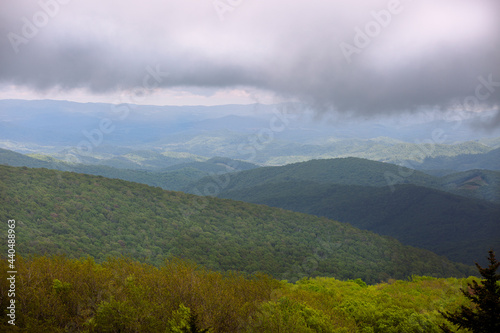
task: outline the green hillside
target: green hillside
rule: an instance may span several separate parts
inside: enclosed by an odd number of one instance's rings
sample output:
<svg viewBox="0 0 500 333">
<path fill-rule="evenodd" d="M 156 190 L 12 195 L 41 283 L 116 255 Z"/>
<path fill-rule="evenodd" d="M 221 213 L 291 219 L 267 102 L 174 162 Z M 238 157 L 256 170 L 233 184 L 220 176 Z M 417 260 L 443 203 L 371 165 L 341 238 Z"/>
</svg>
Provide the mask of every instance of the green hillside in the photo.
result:
<svg viewBox="0 0 500 333">
<path fill-rule="evenodd" d="M 425 166 L 418 166 L 427 159 L 452 159 L 457 156 L 466 154 L 479 161 L 473 168 L 487 168 L 487 164 L 482 164 L 481 157 L 493 149 L 485 144 L 472 141 L 462 142 L 455 144 L 435 144 L 403 142 L 389 138 L 359 139 L 355 138 L 341 139 L 333 137 L 329 139 L 325 138 L 309 143 L 302 143 L 276 140 L 262 148 L 255 157 L 255 161 L 264 165 L 277 166 L 317 159 L 323 159 L 355 157 L 396 164 L 406 163 L 414 168 L 425 169 Z M 204 154 L 220 154 L 219 150 L 207 148 Z M 461 165 L 448 164 L 452 170 L 463 170 L 456 168 Z M 234 158 L 242 158 L 237 155 L 227 155 Z M 188 147 L 181 147 L 188 151 Z M 196 152 L 202 154 L 201 150 Z"/>
<path fill-rule="evenodd" d="M 206 157 L 185 153 L 165 151 L 162 152 L 154 150 L 134 150 L 129 148 L 112 146 L 100 146 L 90 154 L 83 154 L 74 148 L 64 150 L 57 154 L 52 155 L 57 159 L 64 160 L 68 158 L 79 161 L 79 163 L 90 165 L 100 165 L 123 169 L 159 171 L 164 168 L 178 164 L 196 162 L 202 162 L 209 159 Z"/>
<path fill-rule="evenodd" d="M 188 184 L 192 183 L 202 178 L 211 174 L 219 174 L 236 171 L 257 168 L 257 165 L 251 163 L 224 158 L 216 157 L 202 162 L 200 161 L 176 164 L 169 167 L 164 167 L 170 163 L 165 163 L 163 168 L 156 171 L 138 170 L 138 164 L 130 161 L 119 164 L 119 165 L 132 167 L 131 169 L 123 168 L 118 168 L 107 165 L 113 159 L 109 159 L 100 164 L 96 161 L 90 164 L 74 163 L 68 163 L 51 157 L 46 155 L 34 155 L 28 156 L 10 150 L 0 149 L 0 164 L 14 166 L 22 166 L 38 168 L 46 168 L 101 176 L 109 178 L 114 178 L 141 183 L 169 190 L 181 190 Z M 161 165 L 161 161 L 154 160 L 157 165 Z M 144 151 L 143 157 L 147 156 Z M 137 159 L 139 155 L 135 155 Z"/>
<path fill-rule="evenodd" d="M 221 191 L 241 190 L 258 185 L 276 183 L 287 181 L 311 181 L 322 184 L 362 185 L 367 186 L 387 186 L 402 183 L 436 187 L 441 186 L 437 178 L 422 172 L 386 163 L 351 157 L 346 158 L 314 160 L 277 167 L 266 167 L 244 171 L 228 176 L 229 182 L 219 185 Z M 184 191 L 194 193 L 195 189 L 202 190 L 215 181 L 211 178 L 207 177 L 187 187 Z"/>
<path fill-rule="evenodd" d="M 497 220 L 500 215 L 500 205 L 480 200 L 471 199 L 432 189 L 413 185 L 396 185 L 394 192 L 388 187 L 376 187 L 345 185 L 332 185 L 301 181 L 289 181 L 280 183 L 264 184 L 244 189 L 222 192 L 219 197 L 267 205 L 325 217 L 352 224 L 353 226 L 396 238 L 403 243 L 427 249 L 456 261 L 471 264 L 491 248 L 500 248 L 500 225 Z"/>
<path fill-rule="evenodd" d="M 37 159 L 32 157 L 9 150 L 0 148 L 0 164 L 8 165 L 13 166 L 23 166 L 35 168 L 55 168 L 57 165 L 57 163 L 51 162 L 55 159 L 50 159 L 50 161 Z"/>
<path fill-rule="evenodd" d="M 249 273 L 260 271 L 291 281 L 307 276 L 331 276 L 342 279 L 359 278 L 371 283 L 392 278 L 405 278 L 413 274 L 436 276 L 461 276 L 474 274 L 472 267 L 453 263 L 428 251 L 405 246 L 391 238 L 383 237 L 331 220 L 269 207 L 215 198 L 199 197 L 178 192 L 172 192 L 122 180 L 43 169 L 35 169 L 0 166 L 0 199 L 2 203 L 1 220 L 16 219 L 18 226 L 16 230 L 17 253 L 27 256 L 35 254 L 66 254 L 71 257 L 92 256 L 99 260 L 112 256 L 124 255 L 156 264 L 170 257 L 188 258 L 211 269 L 227 271 L 236 270 Z"/>
<path fill-rule="evenodd" d="M 222 173 L 239 171 L 244 170 L 249 170 L 254 169 L 259 167 L 252 163 L 229 159 L 231 158 L 218 157 L 214 157 L 204 162 L 194 162 L 177 164 L 163 169 L 165 171 L 182 170 L 180 169 L 191 168 L 196 169 L 208 173 Z"/>
<path fill-rule="evenodd" d="M 220 177 L 205 177 L 183 188 L 184 192 L 209 195 L 217 195 L 232 191 L 241 191 L 259 185 L 295 181 L 310 181 L 320 184 L 334 184 L 382 187 L 389 186 L 393 191 L 396 184 L 412 184 L 436 189 L 471 198 L 480 199 L 500 203 L 500 173 L 496 171 L 484 170 L 472 170 L 456 173 L 452 171 L 444 176 L 438 177 L 420 171 L 386 163 L 352 157 L 346 158 L 314 160 L 276 167 L 266 167 L 234 173 Z"/>
<path fill-rule="evenodd" d="M 263 170 L 240 174 L 237 178 L 250 177 L 250 180 L 243 181 L 242 188 L 252 185 L 256 178 L 263 183 L 294 179 L 309 180 L 320 182 L 376 186 L 394 185 L 400 183 L 413 183 L 443 190 L 452 193 L 468 197 L 500 202 L 500 173 L 488 170 L 471 170 L 464 172 L 456 173 L 452 170 L 425 170 L 425 174 L 421 172 L 388 164 L 356 158 L 317 160 L 296 164 L 300 166 L 291 171 L 291 167 L 287 166 L 283 169 L 276 169 L 269 167 Z M 197 161 L 186 163 L 180 163 L 152 171 L 138 169 L 138 164 L 127 162 L 132 169 L 114 168 L 94 158 L 90 164 L 74 163 L 67 163 L 45 155 L 24 155 L 8 150 L 0 149 L 0 164 L 15 166 L 40 167 L 64 171 L 68 171 L 121 179 L 161 187 L 168 190 L 181 190 L 197 194 L 214 194 L 204 190 L 207 188 L 213 190 L 215 180 L 216 192 L 223 192 L 234 185 L 227 183 L 228 176 L 219 176 L 231 172 L 251 170 L 259 168 L 256 164 L 222 157 L 216 157 L 203 161 Z M 196 184 L 196 182 L 204 177 L 208 178 Z M 471 182 L 475 182 L 476 186 L 468 186 Z M 183 154 L 173 154 L 179 158 Z M 319 176 L 315 176 L 314 172 L 320 172 Z M 182 158 L 193 158 L 186 156 Z M 338 162 L 344 160 L 343 164 Z"/>
<path fill-rule="evenodd" d="M 477 169 L 451 174 L 444 176 L 440 179 L 443 189 L 451 193 L 473 198 L 483 199 L 494 202 L 500 203 L 500 171 L 480 170 Z"/>
</svg>

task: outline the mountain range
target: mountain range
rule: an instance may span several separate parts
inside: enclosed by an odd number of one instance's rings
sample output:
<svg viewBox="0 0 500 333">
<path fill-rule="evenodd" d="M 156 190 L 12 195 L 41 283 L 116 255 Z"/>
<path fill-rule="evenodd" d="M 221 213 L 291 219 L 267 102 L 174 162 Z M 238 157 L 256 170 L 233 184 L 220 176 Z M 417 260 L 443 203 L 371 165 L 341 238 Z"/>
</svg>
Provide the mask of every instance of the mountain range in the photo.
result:
<svg viewBox="0 0 500 333">
<path fill-rule="evenodd" d="M 394 269 L 394 250 L 385 250 L 383 259 L 363 253 L 343 253 L 349 258 L 362 262 L 380 262 L 386 275 L 379 271 L 376 278 L 354 266 L 337 270 L 332 268 L 333 262 L 317 260 L 324 257 L 315 244 L 324 244 L 320 235 L 330 235 L 324 221 L 334 221 L 344 228 L 347 224 L 367 231 L 351 231 L 365 235 L 348 251 L 363 248 L 362 241 L 384 247 L 375 233 L 396 239 L 404 244 L 427 249 L 454 261 L 469 265 L 480 260 L 490 247 L 498 248 L 500 236 L 498 222 L 500 199 L 500 133 L 478 134 L 468 126 L 478 119 L 466 117 L 460 124 L 447 122 L 442 119 L 411 119 L 397 123 L 383 120 L 367 122 L 334 121 L 326 118 L 322 123 L 302 106 L 295 103 L 268 105 L 231 105 L 212 107 L 168 107 L 41 101 L 1 100 L 0 105 L 0 164 L 10 166 L 2 169 L 4 180 L 32 194 L 27 197 L 18 193 L 3 196 L 10 213 L 19 208 L 23 222 L 30 224 L 30 231 L 25 235 L 26 253 L 68 253 L 73 256 L 88 254 L 102 259 L 108 255 L 126 254 L 156 263 L 169 256 L 186 257 L 218 270 L 264 271 L 276 276 L 302 265 L 296 263 L 312 257 L 319 263 L 312 275 L 335 275 L 350 278 L 360 274 L 370 281 L 379 281 L 385 276 L 402 276 L 413 270 L 406 267 L 400 272 Z M 290 241 L 292 252 L 277 246 L 280 235 L 290 233 L 283 220 L 294 221 L 291 234 L 307 229 L 306 241 L 298 236 Z M 141 220 L 154 221 L 155 229 L 136 234 L 127 225 L 138 225 Z M 228 253 L 213 244 L 225 244 L 228 239 L 238 255 L 228 261 L 222 258 Z M 273 235 L 266 246 L 258 243 L 267 238 L 258 230 L 253 230 L 255 222 Z M 254 245 L 247 245 L 240 233 L 246 233 L 261 252 L 244 255 Z M 225 221 L 220 235 L 202 223 Z M 175 218 L 157 207 L 163 200 L 175 209 Z M 264 214 L 287 215 L 277 222 L 268 217 L 261 221 Z M 116 204 L 102 206 L 93 196 L 105 203 L 118 197 Z M 278 264 L 272 256 L 277 256 L 281 269 L 273 270 L 269 263 Z M 207 236 L 206 247 L 197 244 L 201 235 Z M 83 232 L 75 221 L 84 221 L 88 226 Z M 69 235 L 76 235 L 68 245 L 62 240 Z M 209 248 L 217 248 L 211 257 L 204 256 Z M 155 242 L 150 246 L 145 243 L 154 234 Z M 416 274 L 428 274 L 420 265 Z M 28 203 L 29 211 L 18 205 L 22 202 Z M 54 184 L 47 183 L 39 177 L 51 179 Z M 167 226 L 170 234 L 164 234 L 162 228 Z M 68 183 L 54 179 L 74 179 Z M 213 203 L 218 209 L 206 209 Z M 437 274 L 434 265 L 429 274 Z M 100 183 L 106 184 L 101 193 Z M 12 190 L 5 184 L 3 190 Z M 371 259 L 364 261 L 358 255 Z M 220 210 L 227 210 L 227 217 Z"/>
<path fill-rule="evenodd" d="M 249 273 L 260 271 L 278 278 L 294 281 L 306 276 L 333 276 L 341 279 L 360 278 L 369 283 L 395 278 L 405 278 L 413 274 L 435 276 L 461 276 L 474 274 L 473 267 L 454 263 L 429 251 L 403 245 L 395 239 L 381 236 L 332 220 L 270 207 L 216 198 L 206 198 L 150 187 L 146 185 L 101 177 L 37 168 L 0 166 L 0 199 L 4 205 L 0 217 L 3 221 L 16 217 L 16 251 L 24 256 L 51 254 L 65 254 L 71 257 L 92 256 L 97 260 L 123 255 L 159 265 L 166 258 L 177 257 L 190 259 L 208 268 L 218 270 L 236 270 Z"/>
<path fill-rule="evenodd" d="M 500 147 L 500 132 L 479 132 L 470 126 L 479 120 L 472 116 L 458 123 L 437 119 L 410 119 L 396 123 L 387 119 L 376 119 L 371 121 L 318 119 L 306 107 L 299 104 L 253 105 L 229 105 L 209 107 L 118 105 L 45 100 L 41 101 L 11 100 L 0 100 L 0 147 L 22 153 L 43 153 L 62 160 L 90 164 L 104 164 L 112 167 L 151 169 L 172 165 L 176 158 L 185 158 L 185 162 L 218 156 L 244 161 L 260 165 L 282 165 L 316 159 L 347 157 L 357 157 L 403 165 L 415 169 L 445 169 L 449 171 L 465 171 L 470 168 L 499 170 L 498 151 L 486 156 L 482 156 Z M 136 162 L 153 157 L 160 163 L 144 164 Z M 134 157 L 126 158 L 131 151 Z"/>
<path fill-rule="evenodd" d="M 160 172 L 116 168 L 100 165 L 71 164 L 53 159 L 42 160 L 6 150 L 0 150 L 0 164 L 55 169 L 122 179 L 173 190 L 178 190 L 199 195 L 211 195 L 223 198 L 267 205 L 350 223 L 356 227 L 393 237 L 406 244 L 427 249 L 456 261 L 471 264 L 491 247 L 499 247 L 500 231 L 498 221 L 500 214 L 499 192 L 500 186 L 500 172 L 485 170 L 472 170 L 440 177 L 432 176 L 423 172 L 386 163 L 357 158 L 315 160 L 278 167 L 258 167 L 250 163 L 222 158 L 214 158 L 201 162 L 181 163 L 165 168 Z"/>
<path fill-rule="evenodd" d="M 406 244 L 428 249 L 456 261 L 470 263 L 490 248 L 500 247 L 500 205 L 498 201 L 500 172 L 477 170 L 439 178 L 414 170 L 401 168 L 390 164 L 355 158 L 344 159 L 316 160 L 277 167 L 260 168 L 221 176 L 224 181 L 216 182 L 212 176 L 203 178 L 184 190 L 193 193 L 213 194 L 219 197 L 267 205 L 330 218 L 351 224 L 356 227 L 391 236 Z M 483 196 L 489 200 L 470 198 L 474 196 Z"/>
</svg>

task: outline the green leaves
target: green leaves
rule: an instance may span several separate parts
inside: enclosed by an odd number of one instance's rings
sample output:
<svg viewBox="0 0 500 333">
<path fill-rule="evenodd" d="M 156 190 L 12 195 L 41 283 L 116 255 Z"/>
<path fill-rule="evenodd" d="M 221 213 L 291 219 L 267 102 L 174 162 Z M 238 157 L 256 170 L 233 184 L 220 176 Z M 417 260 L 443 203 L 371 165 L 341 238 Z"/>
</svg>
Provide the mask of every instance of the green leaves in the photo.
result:
<svg viewBox="0 0 500 333">
<path fill-rule="evenodd" d="M 70 291 L 71 287 L 71 284 L 66 282 L 61 282 L 60 280 L 56 279 L 54 279 L 52 288 L 57 295 L 61 295 L 66 294 Z"/>
<path fill-rule="evenodd" d="M 174 311 L 172 314 L 172 319 L 168 320 L 167 327 L 165 333 L 183 333 L 190 332 L 191 328 L 189 323 L 191 318 L 191 313 L 190 309 L 186 307 L 181 303 L 178 310 Z"/>
<path fill-rule="evenodd" d="M 436 332 L 444 320 L 437 310 L 452 310 L 471 303 L 459 290 L 466 280 L 429 278 L 414 276 L 411 281 L 392 280 L 388 283 L 367 286 L 362 280 L 342 281 L 331 278 L 302 279 L 295 284 L 278 281 L 264 275 L 245 276 L 240 273 L 222 273 L 208 270 L 180 259 L 169 261 L 158 267 L 122 258 L 112 258 L 98 265 L 91 259 L 74 260 L 61 257 L 40 257 L 28 260 L 19 259 L 16 287 L 16 311 L 18 328 L 33 332 L 175 332 L 179 333 L 258 332 L 330 332 L 341 333 L 356 332 L 405 333 Z M 9 287 L 6 281 L 0 281 L 0 295 L 5 295 Z M 0 270 L 6 270 L 8 262 L 4 258 L 0 262 Z M 6 298 L 0 298 L 0 307 L 6 308 Z M 1 321 L 0 332 L 7 326 L 6 321 Z"/>
<path fill-rule="evenodd" d="M 496 271 L 500 266 L 500 262 L 497 262 L 493 250 L 490 250 L 488 260 L 490 264 L 486 269 L 475 263 L 483 279 L 480 284 L 476 280 L 466 286 L 468 287 L 461 290 L 464 296 L 472 302 L 474 306 L 461 306 L 459 310 L 453 313 L 447 312 L 440 312 L 449 322 L 456 325 L 460 328 L 470 329 L 475 333 L 494 333 L 500 331 L 500 275 Z M 447 326 L 443 325 L 442 327 L 444 331 L 450 330 Z"/>
</svg>

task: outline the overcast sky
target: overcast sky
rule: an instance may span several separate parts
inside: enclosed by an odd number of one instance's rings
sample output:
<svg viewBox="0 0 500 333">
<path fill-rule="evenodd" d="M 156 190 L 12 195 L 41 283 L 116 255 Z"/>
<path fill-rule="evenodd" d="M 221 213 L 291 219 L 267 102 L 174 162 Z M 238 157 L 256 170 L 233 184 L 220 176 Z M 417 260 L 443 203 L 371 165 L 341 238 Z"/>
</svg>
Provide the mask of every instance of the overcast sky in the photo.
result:
<svg viewBox="0 0 500 333">
<path fill-rule="evenodd" d="M 267 102 L 296 100 L 308 103 L 321 112 L 337 112 L 362 115 L 390 114 L 429 109 L 482 111 L 499 109 L 500 101 L 500 0 L 403 0 L 399 1 L 359 0 L 339 1 L 317 0 L 292 1 L 288 0 L 150 0 L 146 1 L 116 0 L 101 1 L 91 0 L 0 0 L 0 98 L 43 98 L 147 104 L 212 104 Z"/>
</svg>

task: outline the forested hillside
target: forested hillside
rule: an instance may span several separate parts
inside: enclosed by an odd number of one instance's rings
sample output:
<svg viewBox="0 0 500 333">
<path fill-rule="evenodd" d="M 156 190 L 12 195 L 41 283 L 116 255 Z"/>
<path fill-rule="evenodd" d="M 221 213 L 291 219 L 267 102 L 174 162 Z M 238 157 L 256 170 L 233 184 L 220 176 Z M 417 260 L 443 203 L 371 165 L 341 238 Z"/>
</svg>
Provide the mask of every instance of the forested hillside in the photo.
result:
<svg viewBox="0 0 500 333">
<path fill-rule="evenodd" d="M 488 170 L 471 170 L 455 173 L 451 170 L 426 170 L 422 172 L 389 164 L 357 158 L 316 160 L 284 166 L 279 168 L 269 167 L 262 170 L 239 174 L 236 178 L 241 184 L 224 183 L 222 191 L 237 187 L 248 187 L 256 182 L 279 182 L 292 179 L 311 180 L 322 183 L 346 184 L 368 186 L 380 186 L 409 183 L 435 188 L 463 196 L 491 201 L 500 202 L 500 172 Z M 165 159 L 166 152 L 162 154 L 124 149 L 127 154 L 112 158 L 107 158 L 105 146 L 99 159 L 86 157 L 81 163 L 68 162 L 56 159 L 46 155 L 25 155 L 0 148 L 0 164 L 16 166 L 38 167 L 89 174 L 137 182 L 170 190 L 181 190 L 198 194 L 203 193 L 203 189 L 221 174 L 250 170 L 258 168 L 256 164 L 222 157 L 215 157 L 208 159 L 191 155 L 174 154 L 176 158 Z M 186 162 L 181 161 L 194 158 L 201 160 Z M 120 167 L 109 166 L 114 164 Z M 246 177 L 251 179 L 241 180 Z"/>
<path fill-rule="evenodd" d="M 475 169 L 462 172 L 450 174 L 440 178 L 442 189 L 448 192 L 472 198 L 483 199 L 494 202 L 500 203 L 500 171 L 482 170 Z"/>
<path fill-rule="evenodd" d="M 461 276 L 473 274 L 472 267 L 453 263 L 428 251 L 405 246 L 393 239 L 357 229 L 349 225 L 326 219 L 264 206 L 213 198 L 199 197 L 178 192 L 170 192 L 140 184 L 94 176 L 49 170 L 0 166 L 0 199 L 3 204 L 0 219 L 16 219 L 18 226 L 16 230 L 17 249 L 20 255 L 47 254 L 66 254 L 71 257 L 92 256 L 99 260 L 112 256 L 125 255 L 157 264 L 170 257 L 188 258 L 211 269 L 227 271 L 236 270 L 249 273 L 260 271 L 281 279 L 295 280 L 307 276 L 332 276 L 340 279 L 359 278 L 371 283 L 393 278 L 405 278 L 413 274 L 436 276 Z"/>
<path fill-rule="evenodd" d="M 500 226 L 497 221 L 500 214 L 500 173 L 487 170 L 474 170 L 440 177 L 436 177 L 414 170 L 400 167 L 391 164 L 355 158 L 316 160 L 277 167 L 268 167 L 228 174 L 218 177 L 205 177 L 189 187 L 185 191 L 267 205 L 325 217 L 349 223 L 356 227 L 391 236 L 406 244 L 425 248 L 454 260 L 470 264 L 480 254 L 492 247 L 500 247 Z"/>
<path fill-rule="evenodd" d="M 324 185 L 331 184 L 382 187 L 389 186 L 393 192 L 395 184 L 412 184 L 448 192 L 471 198 L 482 199 L 494 202 L 500 203 L 500 172 L 485 170 L 471 170 L 464 172 L 448 174 L 442 177 L 434 176 L 424 172 L 388 163 L 379 162 L 360 158 L 349 157 L 334 159 L 314 160 L 275 167 L 266 167 L 234 173 L 217 178 L 213 176 L 203 178 L 183 188 L 184 192 L 212 195 L 207 189 L 212 190 L 217 195 L 231 191 L 242 191 L 258 185 L 269 185 L 275 183 L 300 181 L 313 182 Z"/>
<path fill-rule="evenodd" d="M 0 0 L 0 249 L 0 333 L 500 333 L 500 265 L 495 256 L 500 250 L 500 0 L 425 1 L 373 0 L 254 0 L 145 0 Z"/>
<path fill-rule="evenodd" d="M 145 184 L 170 190 L 180 190 L 186 187 L 186 185 L 194 182 L 204 177 L 215 173 L 219 174 L 257 168 L 255 164 L 223 158 L 216 157 L 202 161 L 178 162 L 172 165 L 172 160 L 168 164 L 165 159 L 155 160 L 146 160 L 144 154 L 141 156 L 140 152 L 135 152 L 136 155 L 130 154 L 127 158 L 139 160 L 138 163 L 132 163 L 131 160 L 114 158 L 101 161 L 93 161 L 90 164 L 65 162 L 45 155 L 36 155 L 36 158 L 0 148 L 0 164 L 14 166 L 23 166 L 35 168 L 44 168 L 103 176 L 109 178 L 116 178 Z M 109 165 L 127 166 L 131 168 L 118 168 Z M 153 163 L 155 166 L 154 170 L 144 170 L 150 168 Z"/>
<path fill-rule="evenodd" d="M 277 183 L 285 181 L 311 181 L 323 184 L 333 184 L 375 186 L 386 186 L 401 183 L 440 187 L 438 179 L 425 173 L 396 165 L 359 158 L 350 157 L 346 158 L 314 160 L 277 167 L 266 167 L 240 172 L 229 177 L 229 182 L 222 187 L 222 191 L 242 190 L 255 185 Z M 186 188 L 187 193 L 195 188 L 201 189 L 214 181 L 208 177 Z"/>
<path fill-rule="evenodd" d="M 375 187 L 348 185 L 322 184 L 304 181 L 289 181 L 280 183 L 264 184 L 240 190 L 220 192 L 219 197 L 267 205 L 325 217 L 349 223 L 358 228 L 369 230 L 384 235 L 389 235 L 406 244 L 428 249 L 456 261 L 471 264 L 483 253 L 492 248 L 500 248 L 500 225 L 498 221 L 500 214 L 500 205 L 485 201 L 467 198 L 428 188 L 412 185 L 396 185 L 394 189 L 387 187 Z"/>
</svg>

